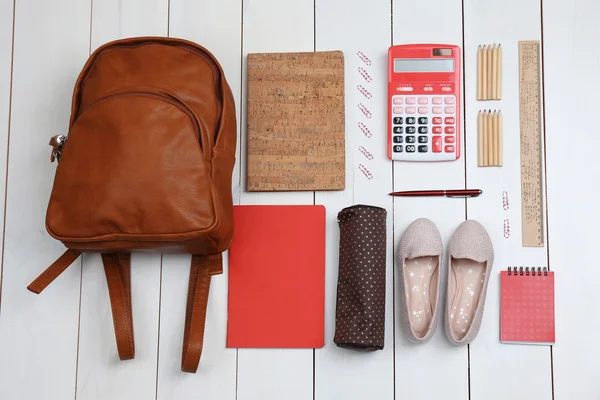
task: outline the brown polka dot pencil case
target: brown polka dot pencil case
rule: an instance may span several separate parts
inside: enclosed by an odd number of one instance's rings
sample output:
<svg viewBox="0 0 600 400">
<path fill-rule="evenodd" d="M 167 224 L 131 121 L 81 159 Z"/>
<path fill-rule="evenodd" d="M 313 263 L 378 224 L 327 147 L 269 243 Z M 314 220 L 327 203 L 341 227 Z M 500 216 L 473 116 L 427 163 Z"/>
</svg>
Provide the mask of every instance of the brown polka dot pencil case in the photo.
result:
<svg viewBox="0 0 600 400">
<path fill-rule="evenodd" d="M 361 351 L 372 351 L 384 349 L 385 321 L 386 253 L 386 209 L 367 205 L 355 205 L 344 209 L 337 214 L 340 232 L 339 259 L 339 271 L 337 289 L 336 314 L 334 342 L 338 347 Z"/>
</svg>

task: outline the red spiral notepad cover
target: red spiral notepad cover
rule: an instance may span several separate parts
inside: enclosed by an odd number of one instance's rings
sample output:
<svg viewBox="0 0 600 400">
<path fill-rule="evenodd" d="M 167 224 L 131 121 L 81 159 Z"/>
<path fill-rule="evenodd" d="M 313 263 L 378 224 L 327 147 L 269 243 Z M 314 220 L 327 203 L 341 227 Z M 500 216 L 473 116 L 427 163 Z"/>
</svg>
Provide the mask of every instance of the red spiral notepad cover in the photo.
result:
<svg viewBox="0 0 600 400">
<path fill-rule="evenodd" d="M 542 274 L 528 275 L 517 275 L 513 274 L 509 275 L 507 271 L 501 271 L 501 283 L 500 338 L 501 342 L 536 344 L 551 344 L 555 342 L 555 308 L 554 285 L 554 273 L 549 271 L 546 275 Z"/>
</svg>

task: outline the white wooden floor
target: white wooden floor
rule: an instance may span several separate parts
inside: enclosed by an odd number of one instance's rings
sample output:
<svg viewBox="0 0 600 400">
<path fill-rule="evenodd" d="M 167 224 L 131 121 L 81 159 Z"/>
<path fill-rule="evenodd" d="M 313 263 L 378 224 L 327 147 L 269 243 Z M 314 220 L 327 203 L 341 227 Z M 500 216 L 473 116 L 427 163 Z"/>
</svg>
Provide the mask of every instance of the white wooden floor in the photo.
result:
<svg viewBox="0 0 600 400">
<path fill-rule="evenodd" d="M 600 399 L 600 325 L 596 231 L 600 224 L 600 210 L 597 199 L 600 93 L 600 54 L 598 48 L 600 3 L 593 0 L 101 0 L 0 0 L 0 176 L 6 178 L 0 204 L 3 227 L 0 314 L 0 399 L 265 399 L 482 399 Z M 324 204 L 327 208 L 326 347 L 316 350 L 226 350 L 227 273 L 212 280 L 204 352 L 197 375 L 179 372 L 189 261 L 185 256 L 134 255 L 132 273 L 136 360 L 118 361 L 105 280 L 99 255 L 87 255 L 38 297 L 27 291 L 25 286 L 63 251 L 63 246 L 45 232 L 44 217 L 55 168 L 49 161 L 49 136 L 66 132 L 74 81 L 91 51 L 111 39 L 142 35 L 166 35 L 190 39 L 207 47 L 220 59 L 236 99 L 241 132 L 239 157 L 234 174 L 236 204 Z M 496 273 L 510 265 L 549 265 L 556 273 L 557 343 L 554 347 L 501 345 L 498 339 L 499 320 L 498 275 L 492 276 L 483 324 L 478 338 L 468 347 L 451 347 L 440 328 L 431 342 L 421 346 L 410 344 L 401 334 L 395 301 L 394 249 L 405 227 L 417 217 L 428 217 L 437 224 L 446 242 L 457 225 L 467 217 L 481 221 L 492 235 L 496 253 Z M 346 62 L 347 189 L 336 193 L 248 193 L 244 191 L 245 55 L 251 52 L 305 51 L 343 49 Z M 386 158 L 386 56 L 390 44 L 427 42 L 458 44 L 463 48 L 465 65 L 464 108 L 465 154 L 453 164 L 393 164 Z M 338 234 L 336 215 L 343 207 L 358 203 L 381 205 L 388 210 L 386 349 L 368 355 L 338 349 L 333 343 Z M 543 38 L 545 82 L 547 247 L 521 248 L 517 41 Z M 504 168 L 476 168 L 476 114 L 483 108 L 501 108 L 504 115 Z M 476 102 L 476 46 L 501 42 L 504 50 L 504 97 L 500 102 Z M 468 201 L 442 198 L 393 200 L 386 194 L 393 190 L 466 187 L 483 189 L 485 195 Z M 374 95 L 368 100 L 355 88 L 361 84 Z M 509 196 L 509 210 L 502 209 L 503 191 Z M 504 238 L 504 220 L 510 223 L 510 238 Z M 368 66 L 356 55 L 360 51 L 372 61 Z M 360 102 L 372 113 L 370 119 L 359 110 Z M 374 156 L 370 161 L 359 150 L 360 145 Z M 367 83 L 358 71 L 361 66 L 371 78 Z M 366 136 L 358 124 L 371 131 Z"/>
</svg>

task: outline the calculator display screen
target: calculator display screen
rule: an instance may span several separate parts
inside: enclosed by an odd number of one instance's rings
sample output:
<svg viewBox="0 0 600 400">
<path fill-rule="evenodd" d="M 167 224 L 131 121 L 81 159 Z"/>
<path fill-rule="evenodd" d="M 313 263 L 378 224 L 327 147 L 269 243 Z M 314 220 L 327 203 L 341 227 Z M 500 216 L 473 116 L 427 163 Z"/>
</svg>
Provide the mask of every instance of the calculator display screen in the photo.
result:
<svg viewBox="0 0 600 400">
<path fill-rule="evenodd" d="M 454 64 L 455 62 L 453 58 L 447 58 L 431 59 L 427 58 L 423 59 L 409 58 L 403 59 L 397 57 L 394 61 L 394 72 L 454 72 Z"/>
</svg>

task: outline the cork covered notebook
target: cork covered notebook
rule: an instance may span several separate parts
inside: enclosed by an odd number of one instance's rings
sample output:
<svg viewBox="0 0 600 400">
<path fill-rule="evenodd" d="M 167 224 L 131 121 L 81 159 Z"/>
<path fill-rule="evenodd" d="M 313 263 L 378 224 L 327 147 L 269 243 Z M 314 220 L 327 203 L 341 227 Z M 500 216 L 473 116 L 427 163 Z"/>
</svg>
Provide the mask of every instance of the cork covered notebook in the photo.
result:
<svg viewBox="0 0 600 400">
<path fill-rule="evenodd" d="M 247 148 L 247 191 L 292 191 L 343 190 L 345 186 L 344 76 L 344 60 L 342 51 L 325 51 L 321 52 L 282 53 L 254 53 L 248 55 Z"/>
</svg>

